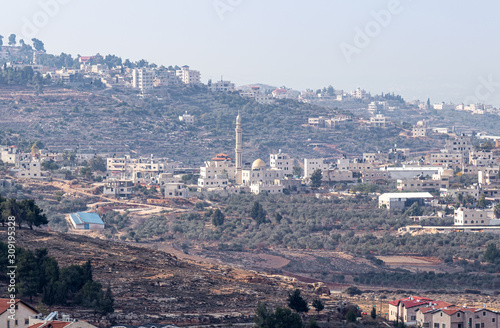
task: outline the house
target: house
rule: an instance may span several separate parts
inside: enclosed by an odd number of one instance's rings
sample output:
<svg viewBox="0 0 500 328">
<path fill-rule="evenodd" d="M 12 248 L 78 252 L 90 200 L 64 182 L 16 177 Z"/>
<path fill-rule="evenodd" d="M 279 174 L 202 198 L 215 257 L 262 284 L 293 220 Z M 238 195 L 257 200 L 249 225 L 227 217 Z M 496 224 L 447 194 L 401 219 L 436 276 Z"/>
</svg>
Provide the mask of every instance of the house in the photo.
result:
<svg viewBox="0 0 500 328">
<path fill-rule="evenodd" d="M 20 299 L 0 298 L 0 327 L 5 328 L 25 328 L 29 327 L 29 320 L 30 316 L 35 315 L 39 312 L 38 311 Z"/>
<path fill-rule="evenodd" d="M 389 310 L 388 308 L 389 318 L 388 316 L 389 321 L 403 321 L 407 325 L 415 325 L 417 320 L 417 312 L 419 308 L 424 306 L 433 300 L 425 297 L 411 296 L 409 297 L 400 299 L 389 302 Z"/>
<path fill-rule="evenodd" d="M 498 328 L 499 326 L 498 322 L 500 314 L 499 312 L 483 308 L 472 308 L 465 306 L 461 307 L 453 306 L 448 306 L 448 307 L 432 309 L 420 309 L 417 313 L 417 324 L 424 328 Z"/>
<path fill-rule="evenodd" d="M 425 201 L 433 199 L 433 197 L 430 193 L 426 192 L 404 192 L 400 193 L 386 193 L 379 196 L 379 208 L 384 207 L 388 209 L 397 209 L 404 210 L 412 205 L 413 203 L 418 202 L 419 205 L 424 205 Z"/>
<path fill-rule="evenodd" d="M 180 183 L 166 183 L 164 187 L 165 189 L 165 197 L 171 197 L 188 198 L 188 189 L 184 184 Z"/>
<path fill-rule="evenodd" d="M 73 228 L 79 230 L 95 230 L 104 229 L 105 225 L 100 217 L 97 213 L 77 212 L 78 213 L 73 213 L 69 215 L 69 220 Z"/>
<path fill-rule="evenodd" d="M 118 198 L 128 198 L 132 195 L 133 191 L 134 184 L 133 180 L 123 179 L 109 179 L 104 183 L 103 195 L 108 196 L 112 196 Z"/>
<path fill-rule="evenodd" d="M 454 210 L 454 225 L 465 226 L 463 225 L 483 226 L 496 225 L 500 225 L 500 219 L 494 219 L 493 210 L 491 209 L 469 209 L 462 207 Z"/>
<path fill-rule="evenodd" d="M 193 124 L 194 122 L 194 116 L 187 113 L 189 112 L 185 111 L 185 113 L 183 115 L 179 116 L 179 121 L 184 122 L 188 124 Z"/>
</svg>

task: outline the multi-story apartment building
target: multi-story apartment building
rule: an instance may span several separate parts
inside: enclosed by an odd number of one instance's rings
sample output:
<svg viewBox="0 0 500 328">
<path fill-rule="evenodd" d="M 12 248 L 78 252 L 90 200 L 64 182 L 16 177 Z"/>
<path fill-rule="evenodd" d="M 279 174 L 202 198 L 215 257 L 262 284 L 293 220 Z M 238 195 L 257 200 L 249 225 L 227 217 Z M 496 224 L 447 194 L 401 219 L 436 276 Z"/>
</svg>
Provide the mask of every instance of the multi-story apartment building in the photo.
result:
<svg viewBox="0 0 500 328">
<path fill-rule="evenodd" d="M 225 154 L 218 154 L 209 161 L 205 161 L 205 166 L 200 168 L 200 176 L 198 179 L 198 188 L 215 188 L 228 187 L 229 179 L 234 180 L 236 172 L 236 167 L 231 158 L 230 158 Z"/>
<path fill-rule="evenodd" d="M 275 154 L 270 154 L 270 168 L 282 170 L 284 175 L 293 175 L 293 171 L 294 161 L 288 154 L 282 153 L 280 148 L 280 150 Z"/>
<path fill-rule="evenodd" d="M 470 136 L 460 135 L 453 139 L 448 139 L 445 144 L 445 149 L 450 153 L 455 153 L 457 152 L 462 154 L 464 159 L 468 159 L 469 154 L 473 149 Z"/>
<path fill-rule="evenodd" d="M 484 168 L 478 171 L 478 183 L 481 185 L 495 185 L 495 186 L 500 184 L 500 175 L 499 171 L 500 169 L 497 165 L 497 167 Z"/>
<path fill-rule="evenodd" d="M 370 127 L 385 127 L 387 123 L 386 117 L 382 114 L 377 114 L 374 116 L 370 117 L 370 119 L 369 123 Z"/>
<path fill-rule="evenodd" d="M 146 69 L 147 68 L 137 68 L 132 71 L 132 87 L 136 89 L 140 89 L 142 93 L 152 89 L 153 89 L 154 85 L 154 71 Z"/>
<path fill-rule="evenodd" d="M 441 184 L 441 180 L 427 179 L 424 177 L 420 177 L 412 179 L 397 179 L 397 189 L 401 191 L 438 191 L 442 188 Z M 446 186 L 442 187 L 445 188 Z"/>
<path fill-rule="evenodd" d="M 323 158 L 315 158 L 309 159 L 305 158 L 304 161 L 304 178 L 309 178 L 315 170 L 319 169 L 323 171 L 329 168 L 329 164 L 325 162 Z"/>
<path fill-rule="evenodd" d="M 430 156 L 430 164 L 433 165 L 439 165 L 451 167 L 459 167 L 464 164 L 464 154 L 461 152 L 456 151 L 452 152 L 450 152 L 447 150 L 441 150 L 441 152 L 437 153 L 431 153 Z"/>
<path fill-rule="evenodd" d="M 108 196 L 119 198 L 129 198 L 133 194 L 133 190 L 134 184 L 133 180 L 123 179 L 109 179 L 104 183 L 103 195 Z"/>
<path fill-rule="evenodd" d="M 187 85 L 197 85 L 201 84 L 201 76 L 199 71 L 195 70 L 190 70 L 188 65 L 185 65 L 181 67 L 181 69 L 176 71 L 176 75 L 180 78 L 181 82 Z"/>
<path fill-rule="evenodd" d="M 212 92 L 225 92 L 225 93 L 236 90 L 235 89 L 235 84 L 229 81 L 225 81 L 221 80 L 222 81 L 212 82 L 210 79 L 208 82 L 208 89 Z"/>
<path fill-rule="evenodd" d="M 490 166 L 495 164 L 496 163 L 496 159 L 492 151 L 471 151 L 469 154 L 469 164 L 473 165 L 474 166 Z"/>
</svg>

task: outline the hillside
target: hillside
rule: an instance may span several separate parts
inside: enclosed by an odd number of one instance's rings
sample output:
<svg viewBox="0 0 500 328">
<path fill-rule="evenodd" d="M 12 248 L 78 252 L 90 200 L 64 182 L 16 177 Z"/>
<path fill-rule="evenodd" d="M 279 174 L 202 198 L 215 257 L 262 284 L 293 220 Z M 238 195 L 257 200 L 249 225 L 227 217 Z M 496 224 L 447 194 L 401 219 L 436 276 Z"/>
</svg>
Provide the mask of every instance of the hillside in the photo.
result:
<svg viewBox="0 0 500 328">
<path fill-rule="evenodd" d="M 415 151 L 436 147 L 431 139 L 417 140 L 404 136 L 404 130 L 396 125 L 385 129 L 370 129 L 356 125 L 350 128 L 318 129 L 306 125 L 308 117 L 321 116 L 334 116 L 337 110 L 282 99 L 273 105 L 263 105 L 235 94 L 216 94 L 208 92 L 204 87 L 194 88 L 169 88 L 149 97 L 138 97 L 138 93 L 127 89 L 98 90 L 92 89 L 82 91 L 54 87 L 45 89 L 43 94 L 36 97 L 31 87 L 0 87 L 0 143 L 28 146 L 29 141 L 40 140 L 50 149 L 61 151 L 70 148 L 89 149 L 111 153 L 130 152 L 146 155 L 154 154 L 190 163 L 199 163 L 217 153 L 224 152 L 232 153 L 234 146 L 234 120 L 238 112 L 243 116 L 244 161 L 251 161 L 259 157 L 266 160 L 269 153 L 282 149 L 298 159 L 306 157 L 337 157 L 342 154 L 359 155 L 366 151 L 386 150 L 396 144 L 400 147 L 411 147 Z M 195 125 L 186 125 L 178 120 L 178 116 L 186 112 L 195 116 Z"/>
<path fill-rule="evenodd" d="M 223 316 L 236 320 L 253 313 L 258 300 L 274 304 L 286 298 L 287 289 L 292 287 L 281 280 L 267 278 L 255 273 L 226 266 L 183 260 L 164 252 L 133 246 L 129 244 L 108 241 L 75 235 L 39 231 L 17 230 L 17 246 L 31 249 L 47 247 L 50 256 L 55 257 L 63 267 L 71 264 L 82 263 L 90 258 L 94 269 L 94 279 L 111 288 L 115 298 L 115 313 L 122 323 L 155 321 L 162 322 L 217 322 L 217 317 Z M 76 310 L 76 317 L 93 318 L 92 312 Z M 6 231 L 2 228 L 0 235 L 2 239 L 6 240 Z M 131 320 L 120 317 L 120 313 L 128 314 Z M 2 288 L 3 293 L 8 289 Z M 70 313 L 76 309 L 69 309 Z"/>
</svg>

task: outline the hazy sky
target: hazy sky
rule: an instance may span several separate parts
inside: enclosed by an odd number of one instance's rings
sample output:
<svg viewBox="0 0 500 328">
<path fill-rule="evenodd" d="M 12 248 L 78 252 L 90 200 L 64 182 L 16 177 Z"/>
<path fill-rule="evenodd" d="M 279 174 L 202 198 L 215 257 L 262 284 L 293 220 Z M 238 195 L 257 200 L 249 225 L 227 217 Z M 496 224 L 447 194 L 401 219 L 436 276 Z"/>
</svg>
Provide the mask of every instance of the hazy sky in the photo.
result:
<svg viewBox="0 0 500 328">
<path fill-rule="evenodd" d="M 287 0 L 105 0 L 25 0 L 20 1 L 2 1 L 0 13 L 0 34 L 7 37 L 11 32 L 26 40 L 36 37 L 44 42 L 47 51 L 51 53 L 67 52 L 73 55 L 114 54 L 133 60 L 144 59 L 162 65 L 188 65 L 200 71 L 205 82 L 209 79 L 230 79 L 238 85 L 258 82 L 301 90 L 308 88 L 315 89 L 332 84 L 337 89 L 349 90 L 360 87 L 374 93 L 395 91 L 409 100 L 431 98 L 432 102 L 442 101 L 491 103 L 500 106 L 500 44 L 498 40 L 500 29 L 500 1 L 425 0 L 411 1 L 325 0 L 309 1 Z"/>
</svg>

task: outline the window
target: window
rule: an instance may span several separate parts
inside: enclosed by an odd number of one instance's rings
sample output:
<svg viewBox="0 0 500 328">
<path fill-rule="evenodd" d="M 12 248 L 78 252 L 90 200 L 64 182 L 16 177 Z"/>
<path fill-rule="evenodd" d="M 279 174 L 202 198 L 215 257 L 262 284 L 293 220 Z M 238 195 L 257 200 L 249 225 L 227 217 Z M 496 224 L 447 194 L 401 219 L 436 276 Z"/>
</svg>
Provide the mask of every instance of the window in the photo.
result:
<svg viewBox="0 0 500 328">
<path fill-rule="evenodd" d="M 458 312 L 457 315 L 457 317 L 460 317 L 460 312 Z"/>
<path fill-rule="evenodd" d="M 483 312 L 483 316 L 486 316 L 486 312 L 484 310 Z"/>
<path fill-rule="evenodd" d="M 457 328 L 462 328 L 462 323 L 458 323 L 458 324 Z"/>
<path fill-rule="evenodd" d="M 411 316 L 411 321 L 415 321 L 416 320 L 416 316 Z"/>
<path fill-rule="evenodd" d="M 492 322 L 495 322 L 495 318 L 492 318 Z"/>
<path fill-rule="evenodd" d="M 442 327 L 442 328 L 446 328 L 446 326 L 443 322 Z"/>
<path fill-rule="evenodd" d="M 439 328 L 439 323 L 434 323 L 434 328 Z"/>
</svg>

